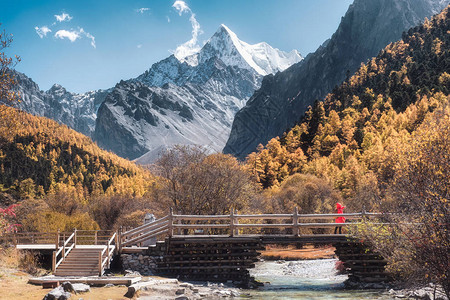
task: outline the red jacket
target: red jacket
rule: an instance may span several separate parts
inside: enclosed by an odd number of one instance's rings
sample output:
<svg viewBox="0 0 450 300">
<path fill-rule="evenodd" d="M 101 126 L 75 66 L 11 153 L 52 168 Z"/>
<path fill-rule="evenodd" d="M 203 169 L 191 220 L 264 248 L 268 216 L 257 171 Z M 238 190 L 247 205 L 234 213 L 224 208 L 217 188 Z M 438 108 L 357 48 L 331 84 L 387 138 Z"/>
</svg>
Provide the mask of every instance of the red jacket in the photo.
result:
<svg viewBox="0 0 450 300">
<path fill-rule="evenodd" d="M 342 214 L 345 207 L 341 204 L 340 203 L 336 203 L 336 209 L 338 214 Z M 336 223 L 345 223 L 345 217 L 337 217 L 336 219 Z"/>
</svg>

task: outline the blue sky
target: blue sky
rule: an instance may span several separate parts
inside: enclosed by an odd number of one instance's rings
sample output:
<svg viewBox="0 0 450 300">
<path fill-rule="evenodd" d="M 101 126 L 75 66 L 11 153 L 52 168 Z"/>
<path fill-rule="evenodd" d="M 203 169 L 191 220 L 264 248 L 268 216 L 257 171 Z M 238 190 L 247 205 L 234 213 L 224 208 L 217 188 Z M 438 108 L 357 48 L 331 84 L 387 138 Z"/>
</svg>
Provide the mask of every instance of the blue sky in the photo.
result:
<svg viewBox="0 0 450 300">
<path fill-rule="evenodd" d="M 1 0 L 0 18 L 1 28 L 14 35 L 14 43 L 7 53 L 20 55 L 22 60 L 15 68 L 30 77 L 45 91 L 57 82 L 73 92 L 83 92 L 96 89 L 113 87 L 120 80 L 135 77 L 147 70 L 154 63 L 169 56 L 181 45 L 192 39 L 192 14 L 200 28 L 196 45 L 201 46 L 218 28 L 223 23 L 236 33 L 241 40 L 252 44 L 264 41 L 275 47 L 285 51 L 296 49 L 304 56 L 313 51 L 335 31 L 352 0 L 192 0 L 180 1 L 174 6 L 175 0 L 105 0 L 87 1 Z"/>
</svg>

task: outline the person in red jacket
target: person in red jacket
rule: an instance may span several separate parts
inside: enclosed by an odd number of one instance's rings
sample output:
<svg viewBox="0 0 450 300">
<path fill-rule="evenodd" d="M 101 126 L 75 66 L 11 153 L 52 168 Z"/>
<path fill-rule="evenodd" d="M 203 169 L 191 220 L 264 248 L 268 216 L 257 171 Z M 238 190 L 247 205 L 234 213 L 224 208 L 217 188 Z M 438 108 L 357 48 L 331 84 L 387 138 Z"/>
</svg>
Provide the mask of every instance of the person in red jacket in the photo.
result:
<svg viewBox="0 0 450 300">
<path fill-rule="evenodd" d="M 343 209 L 344 211 L 345 205 L 344 207 L 340 202 L 336 203 L 336 209 L 338 214 L 343 214 Z M 335 221 L 337 223 L 345 223 L 345 217 L 337 217 Z M 337 234 L 338 227 L 339 229 L 339 234 L 342 234 L 342 226 L 336 226 L 335 229 L 334 234 Z"/>
</svg>

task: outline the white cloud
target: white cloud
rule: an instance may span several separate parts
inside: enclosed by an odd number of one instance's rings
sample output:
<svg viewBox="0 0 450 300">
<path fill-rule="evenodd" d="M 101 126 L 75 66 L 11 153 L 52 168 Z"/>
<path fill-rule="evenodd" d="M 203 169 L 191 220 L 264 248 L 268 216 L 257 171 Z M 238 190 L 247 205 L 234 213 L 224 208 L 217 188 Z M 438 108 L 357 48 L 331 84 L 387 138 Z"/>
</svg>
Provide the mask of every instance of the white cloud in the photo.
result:
<svg viewBox="0 0 450 300">
<path fill-rule="evenodd" d="M 41 39 L 45 37 L 47 34 L 47 33 L 51 32 L 51 28 L 50 30 L 47 26 L 38 27 L 37 25 L 35 28 L 36 32 L 39 36 Z"/>
<path fill-rule="evenodd" d="M 172 6 L 173 7 L 177 10 L 180 16 L 185 12 L 191 12 L 190 8 L 188 6 L 185 2 L 181 0 L 176 0 Z"/>
<path fill-rule="evenodd" d="M 142 44 L 138 44 L 137 47 L 138 49 L 142 48 Z"/>
<path fill-rule="evenodd" d="M 91 39 L 91 46 L 95 48 L 96 48 L 95 37 L 89 33 L 84 31 L 82 27 L 80 30 L 80 33 L 85 35 L 87 38 Z"/>
<path fill-rule="evenodd" d="M 171 22 L 171 21 L 169 17 L 170 16 L 166 16 L 168 24 L 169 23 Z"/>
<path fill-rule="evenodd" d="M 72 19 L 73 19 L 73 17 L 66 13 L 62 13 L 61 15 L 54 15 L 56 19 L 58 22 L 69 21 Z"/>
<path fill-rule="evenodd" d="M 62 39 L 67 39 L 72 42 L 74 42 L 78 39 L 82 39 L 84 36 L 92 41 L 90 43 L 92 47 L 96 48 L 95 38 L 91 33 L 87 32 L 82 28 L 78 27 L 78 30 L 70 29 L 71 30 L 62 29 L 57 31 L 54 35 L 55 38 Z M 45 38 L 48 33 L 53 31 L 47 26 L 40 27 L 36 26 L 35 29 L 40 38 Z M 54 15 L 58 22 L 70 21 L 73 17 L 66 13 L 62 13 L 61 15 Z M 55 26 L 57 22 L 53 22 L 51 26 Z"/>
<path fill-rule="evenodd" d="M 200 26 L 195 17 L 195 15 L 185 2 L 181 0 L 176 0 L 172 6 L 177 10 L 180 16 L 184 13 L 190 13 L 191 15 L 189 19 L 191 23 L 192 29 L 192 36 L 190 40 L 178 46 L 174 52 L 174 54 L 178 59 L 182 59 L 188 56 L 198 52 L 201 48 L 198 44 L 198 36 L 203 33 Z"/>
<path fill-rule="evenodd" d="M 64 30 L 60 30 L 56 32 L 54 36 L 57 38 L 63 39 L 68 38 L 71 42 L 75 42 L 78 39 L 83 37 L 81 36 L 84 36 L 91 40 L 91 46 L 95 48 L 96 48 L 95 37 L 91 34 L 85 31 L 84 30 L 83 28 L 79 28 L 79 30 L 70 30 L 72 31 Z"/>
<path fill-rule="evenodd" d="M 140 8 L 136 9 L 136 12 L 143 14 L 144 12 L 149 11 L 149 8 L 143 7 L 144 8 Z"/>
<path fill-rule="evenodd" d="M 58 38 L 63 39 L 67 38 L 68 39 L 72 42 L 76 41 L 79 37 L 80 39 L 80 33 L 77 31 L 76 31 L 59 30 L 55 33 L 55 37 Z"/>
</svg>

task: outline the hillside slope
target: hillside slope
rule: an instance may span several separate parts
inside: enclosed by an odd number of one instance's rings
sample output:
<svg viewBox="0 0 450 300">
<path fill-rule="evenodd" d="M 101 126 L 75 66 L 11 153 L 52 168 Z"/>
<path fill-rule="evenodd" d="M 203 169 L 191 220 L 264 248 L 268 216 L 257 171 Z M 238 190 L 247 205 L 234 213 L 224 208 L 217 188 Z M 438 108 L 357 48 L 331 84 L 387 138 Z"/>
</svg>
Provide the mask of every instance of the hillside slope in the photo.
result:
<svg viewBox="0 0 450 300">
<path fill-rule="evenodd" d="M 449 3 L 449 1 L 435 0 L 355 0 L 343 18 L 337 30 L 330 39 L 314 53 L 309 55 L 301 62 L 274 76 L 266 76 L 261 86 L 248 101 L 245 107 L 236 114 L 228 141 L 224 149 L 224 153 L 229 153 L 243 159 L 261 143 L 265 144 L 272 138 L 280 135 L 293 126 L 315 100 L 322 98 L 349 75 L 357 70 L 361 63 L 374 56 L 386 45 L 401 38 L 402 32 L 422 22 L 425 17 L 429 17 L 437 13 Z"/>
<path fill-rule="evenodd" d="M 54 121 L 43 117 L 39 117 L 8 107 L 3 110 L 4 114 L 0 123 L 0 186 L 3 192 L 10 194 L 17 198 L 40 197 L 64 187 L 75 188 L 82 198 L 86 198 L 91 195 L 128 193 L 138 195 L 143 195 L 153 179 L 151 174 L 133 163 L 101 149 L 88 137 Z M 7 122 L 12 119 L 16 122 Z"/>
<path fill-rule="evenodd" d="M 409 30 L 400 41 L 389 45 L 366 64 L 362 65 L 355 74 L 325 97 L 324 102 L 316 102 L 307 112 L 302 121 L 281 137 L 274 138 L 264 147 L 260 146 L 259 151 L 249 155 L 247 163 L 257 176 L 261 184 L 265 187 L 277 186 L 294 173 L 310 173 L 329 179 L 342 193 L 345 198 L 353 198 L 366 189 L 376 189 L 392 178 L 395 153 L 406 144 L 409 138 L 422 123 L 436 113 L 436 117 L 448 108 L 449 103 L 450 81 L 450 13 L 448 6 L 444 11 L 422 25 Z M 368 197 L 358 200 L 371 202 Z M 372 199 L 378 192 L 368 194 Z"/>
</svg>

